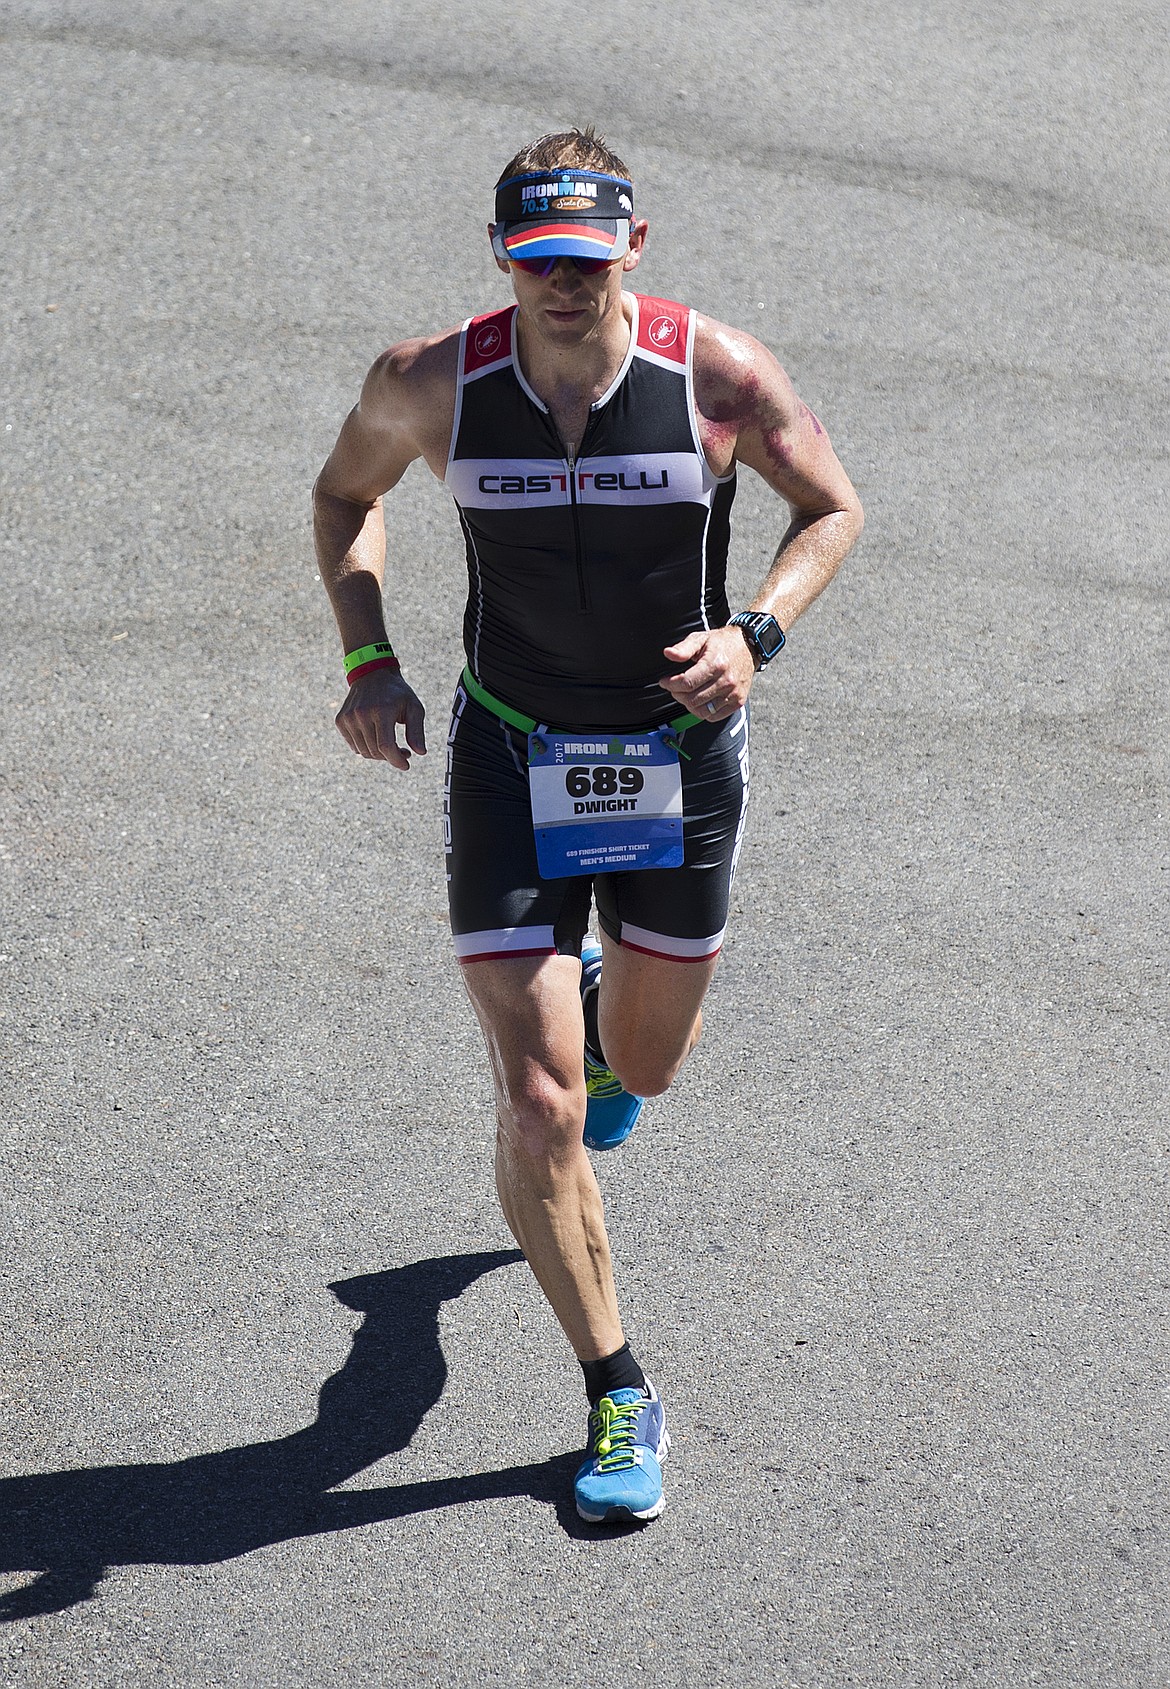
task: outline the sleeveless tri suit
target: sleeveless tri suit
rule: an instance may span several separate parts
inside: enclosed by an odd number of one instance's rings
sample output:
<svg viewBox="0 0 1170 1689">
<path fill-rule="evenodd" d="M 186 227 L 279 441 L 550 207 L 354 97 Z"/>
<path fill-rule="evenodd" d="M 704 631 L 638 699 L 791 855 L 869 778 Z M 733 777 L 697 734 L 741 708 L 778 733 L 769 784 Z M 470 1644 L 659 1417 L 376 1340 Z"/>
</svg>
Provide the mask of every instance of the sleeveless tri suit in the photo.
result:
<svg viewBox="0 0 1170 1689">
<path fill-rule="evenodd" d="M 466 544 L 469 587 L 463 634 L 469 672 L 489 695 L 549 728 L 607 730 L 656 727 L 678 716 L 679 705 L 656 683 L 669 667 L 662 650 L 692 632 L 728 621 L 725 578 L 735 477 L 712 474 L 698 434 L 692 388 L 694 313 L 672 302 L 626 294 L 634 313 L 629 353 L 609 390 L 592 407 L 583 438 L 572 451 L 561 439 L 548 409 L 527 383 L 515 354 L 515 306 L 470 319 L 461 331 L 455 420 L 445 479 L 458 508 Z M 445 820 L 452 931 L 460 960 L 579 951 L 594 894 L 602 927 L 619 943 L 676 961 L 704 961 L 720 949 L 749 788 L 747 715 L 688 728 L 683 737 L 683 867 L 547 880 L 537 870 L 528 791 L 527 738 L 458 686 L 448 739 Z"/>
</svg>

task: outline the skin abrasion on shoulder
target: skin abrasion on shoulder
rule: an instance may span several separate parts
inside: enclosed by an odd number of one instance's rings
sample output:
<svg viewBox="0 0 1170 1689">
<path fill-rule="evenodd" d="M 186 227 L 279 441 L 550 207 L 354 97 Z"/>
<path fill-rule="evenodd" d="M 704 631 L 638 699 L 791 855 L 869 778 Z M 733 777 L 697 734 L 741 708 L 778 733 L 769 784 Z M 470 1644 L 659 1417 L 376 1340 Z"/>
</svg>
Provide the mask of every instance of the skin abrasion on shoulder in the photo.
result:
<svg viewBox="0 0 1170 1689">
<path fill-rule="evenodd" d="M 784 371 L 761 346 L 749 338 L 719 328 L 712 338 L 712 354 L 703 384 L 702 412 L 718 446 L 732 453 L 746 435 L 758 436 L 769 461 L 778 469 L 792 470 L 796 458 L 791 439 L 793 424 L 802 424 L 807 412 Z"/>
</svg>

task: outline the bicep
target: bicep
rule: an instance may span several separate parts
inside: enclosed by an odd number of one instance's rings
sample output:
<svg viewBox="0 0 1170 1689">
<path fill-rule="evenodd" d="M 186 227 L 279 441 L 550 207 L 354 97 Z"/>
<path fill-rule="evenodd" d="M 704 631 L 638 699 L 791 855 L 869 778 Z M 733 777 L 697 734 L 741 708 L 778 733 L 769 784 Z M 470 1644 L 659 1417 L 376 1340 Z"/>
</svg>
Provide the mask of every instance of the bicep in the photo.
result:
<svg viewBox="0 0 1170 1689">
<path fill-rule="evenodd" d="M 737 459 L 753 468 L 800 515 L 814 517 L 854 507 L 857 496 L 823 426 L 809 407 L 801 401 L 784 374 L 791 400 L 780 413 L 753 420 L 740 433 L 736 451 Z"/>
</svg>

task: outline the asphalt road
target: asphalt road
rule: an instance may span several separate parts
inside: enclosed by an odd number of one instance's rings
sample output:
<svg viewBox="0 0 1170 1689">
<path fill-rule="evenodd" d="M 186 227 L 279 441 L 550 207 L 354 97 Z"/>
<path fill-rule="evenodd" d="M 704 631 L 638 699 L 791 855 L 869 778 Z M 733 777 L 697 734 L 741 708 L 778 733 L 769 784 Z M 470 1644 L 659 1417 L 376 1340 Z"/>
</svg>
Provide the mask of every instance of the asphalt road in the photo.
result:
<svg viewBox="0 0 1170 1689">
<path fill-rule="evenodd" d="M 1167 1534 L 1167 1010 L 1168 90 L 1165 15 L 1152 5 L 922 7 L 599 4 L 568 18 L 528 4 L 26 2 L 0 4 L 0 507 L 3 517 L 0 1026 L 5 1062 L 0 1654 L 6 1683 L 41 1686 L 613 1685 L 991 1685 L 1145 1689 L 1170 1684 Z M 450 954 L 439 842 L 440 754 L 402 778 L 351 757 L 330 724 L 341 690 L 337 644 L 310 558 L 307 490 L 374 354 L 506 297 L 482 236 L 497 168 L 532 133 L 596 119 L 634 167 L 652 241 L 638 284 L 759 332 L 826 423 L 867 504 L 863 544 L 756 692 L 752 816 L 703 1048 L 602 1176 L 631 1338 L 668 1399 L 676 1432 L 663 1521 L 632 1536 L 579 1527 L 566 1496 L 583 1422 L 579 1375 L 495 1211 L 487 1074 Z M 393 496 L 392 627 L 439 744 L 458 655 L 462 560 L 448 498 L 419 470 Z M 736 509 L 736 595 L 749 594 L 783 517 L 746 484 Z"/>
</svg>

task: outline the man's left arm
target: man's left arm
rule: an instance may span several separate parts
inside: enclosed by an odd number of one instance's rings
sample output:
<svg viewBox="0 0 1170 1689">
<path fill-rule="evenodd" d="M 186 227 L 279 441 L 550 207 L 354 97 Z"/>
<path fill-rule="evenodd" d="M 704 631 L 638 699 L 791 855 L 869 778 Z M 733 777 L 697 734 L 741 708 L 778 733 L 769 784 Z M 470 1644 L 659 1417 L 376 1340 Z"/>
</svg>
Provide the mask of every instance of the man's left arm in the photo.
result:
<svg viewBox="0 0 1170 1689">
<path fill-rule="evenodd" d="M 709 460 L 718 473 L 726 473 L 733 462 L 749 464 L 787 503 L 792 516 L 766 577 L 747 608 L 773 616 L 785 633 L 832 579 L 862 530 L 864 519 L 860 501 L 819 420 L 797 395 L 789 378 L 772 354 L 751 336 L 707 322 L 696 343 L 695 390 L 699 425 Z M 737 625 L 693 633 L 664 653 L 668 661 L 686 666 L 659 682 L 685 708 L 712 721 L 727 718 L 744 704 L 759 662 L 753 647 Z"/>
</svg>

